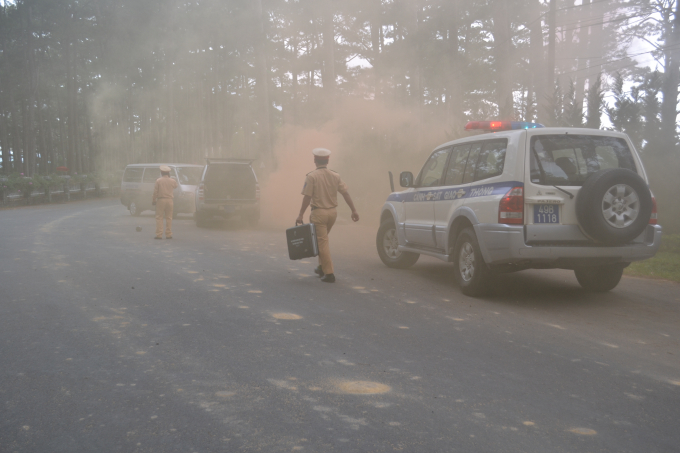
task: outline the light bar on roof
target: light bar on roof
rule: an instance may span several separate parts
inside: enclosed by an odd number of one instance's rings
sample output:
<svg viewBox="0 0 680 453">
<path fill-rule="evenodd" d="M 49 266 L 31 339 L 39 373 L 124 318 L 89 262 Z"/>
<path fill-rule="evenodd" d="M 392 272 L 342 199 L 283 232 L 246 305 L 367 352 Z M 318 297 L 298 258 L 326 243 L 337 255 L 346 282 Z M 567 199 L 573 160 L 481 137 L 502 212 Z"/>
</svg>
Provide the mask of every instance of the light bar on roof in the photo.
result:
<svg viewBox="0 0 680 453">
<path fill-rule="evenodd" d="M 501 131 L 525 129 L 540 128 L 545 127 L 541 124 L 537 123 L 514 121 L 471 121 L 466 124 L 465 130 Z"/>
</svg>

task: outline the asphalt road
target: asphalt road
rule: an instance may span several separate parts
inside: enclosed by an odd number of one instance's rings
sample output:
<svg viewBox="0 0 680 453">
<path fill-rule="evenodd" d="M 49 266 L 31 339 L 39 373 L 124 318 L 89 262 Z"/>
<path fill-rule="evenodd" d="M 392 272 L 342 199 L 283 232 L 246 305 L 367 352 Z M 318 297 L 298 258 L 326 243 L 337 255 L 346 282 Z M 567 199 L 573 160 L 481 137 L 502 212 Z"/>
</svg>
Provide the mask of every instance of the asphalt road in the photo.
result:
<svg viewBox="0 0 680 453">
<path fill-rule="evenodd" d="M 610 294 L 589 294 L 580 289 L 571 271 L 528 271 L 499 277 L 491 296 L 480 300 L 463 296 L 451 281 L 449 264 L 423 257 L 411 270 L 393 270 L 382 265 L 374 249 L 375 227 L 340 221 L 330 236 L 338 283 L 321 284 L 312 272 L 314 261 L 288 261 L 283 230 L 263 227 L 251 231 L 234 224 L 198 230 L 188 216 L 174 223 L 174 240 L 153 241 L 153 216 L 149 213 L 133 219 L 115 199 L 0 210 L 0 452 L 386 452 L 680 452 L 680 285 L 669 282 L 627 278 Z"/>
</svg>

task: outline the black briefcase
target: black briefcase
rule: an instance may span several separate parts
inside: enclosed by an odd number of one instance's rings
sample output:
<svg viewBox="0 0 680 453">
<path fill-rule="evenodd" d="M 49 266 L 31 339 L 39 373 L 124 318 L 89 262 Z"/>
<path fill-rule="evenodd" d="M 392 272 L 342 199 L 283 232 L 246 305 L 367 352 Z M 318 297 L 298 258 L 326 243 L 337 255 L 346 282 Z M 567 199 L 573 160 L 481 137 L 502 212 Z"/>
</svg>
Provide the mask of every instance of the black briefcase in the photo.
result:
<svg viewBox="0 0 680 453">
<path fill-rule="evenodd" d="M 314 224 L 309 223 L 287 229 L 286 233 L 289 255 L 290 260 L 296 260 L 318 256 L 318 247 L 316 233 Z"/>
</svg>

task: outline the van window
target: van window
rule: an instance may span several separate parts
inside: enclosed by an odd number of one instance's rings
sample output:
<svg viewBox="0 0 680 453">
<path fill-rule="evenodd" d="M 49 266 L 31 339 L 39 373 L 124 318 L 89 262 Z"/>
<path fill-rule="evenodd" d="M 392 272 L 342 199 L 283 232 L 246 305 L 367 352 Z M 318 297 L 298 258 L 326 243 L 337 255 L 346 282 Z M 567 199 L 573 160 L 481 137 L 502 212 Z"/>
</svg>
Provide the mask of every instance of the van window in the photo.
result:
<svg viewBox="0 0 680 453">
<path fill-rule="evenodd" d="M 624 139 L 615 137 L 559 134 L 561 135 L 541 135 L 532 137 L 530 145 L 531 158 L 530 163 L 530 173 L 532 182 L 544 185 L 560 185 L 581 186 L 589 175 L 603 169 L 614 168 L 622 168 L 637 172 L 632 153 Z"/>
<path fill-rule="evenodd" d="M 451 148 L 446 148 L 435 151 L 430 157 L 425 164 L 419 175 L 416 185 L 418 187 L 431 187 L 443 185 L 443 179 L 444 171 L 449 155 Z"/>
<path fill-rule="evenodd" d="M 123 180 L 124 182 L 137 183 L 141 182 L 142 178 L 142 174 L 144 169 L 140 167 L 129 167 L 125 169 Z"/>
<path fill-rule="evenodd" d="M 472 145 L 468 144 L 454 146 L 449 162 L 445 179 L 444 185 L 450 186 L 453 185 L 458 185 L 462 184 L 469 153 Z"/>
<path fill-rule="evenodd" d="M 475 173 L 474 181 L 478 181 L 501 175 L 503 173 L 507 144 L 507 139 L 502 140 L 488 141 L 483 142 L 482 149 L 479 156 Z"/>
<path fill-rule="evenodd" d="M 161 177 L 160 170 L 159 168 L 155 167 L 147 167 L 144 172 L 143 183 L 155 183 L 157 179 Z"/>
</svg>

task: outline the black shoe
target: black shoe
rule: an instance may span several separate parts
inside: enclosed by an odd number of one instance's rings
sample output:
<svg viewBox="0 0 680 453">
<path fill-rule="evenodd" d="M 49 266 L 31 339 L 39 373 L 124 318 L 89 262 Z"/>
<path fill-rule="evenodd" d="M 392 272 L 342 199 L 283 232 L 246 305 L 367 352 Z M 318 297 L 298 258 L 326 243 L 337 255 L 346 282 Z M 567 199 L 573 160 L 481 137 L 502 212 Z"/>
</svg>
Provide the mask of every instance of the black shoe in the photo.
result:
<svg viewBox="0 0 680 453">
<path fill-rule="evenodd" d="M 323 271 L 321 266 L 320 265 L 314 269 L 314 271 L 319 277 L 323 277 L 325 275 Z"/>
<path fill-rule="evenodd" d="M 332 283 L 336 281 L 334 274 L 325 274 L 325 276 L 324 277 L 320 279 L 320 281 L 330 283 Z"/>
</svg>

